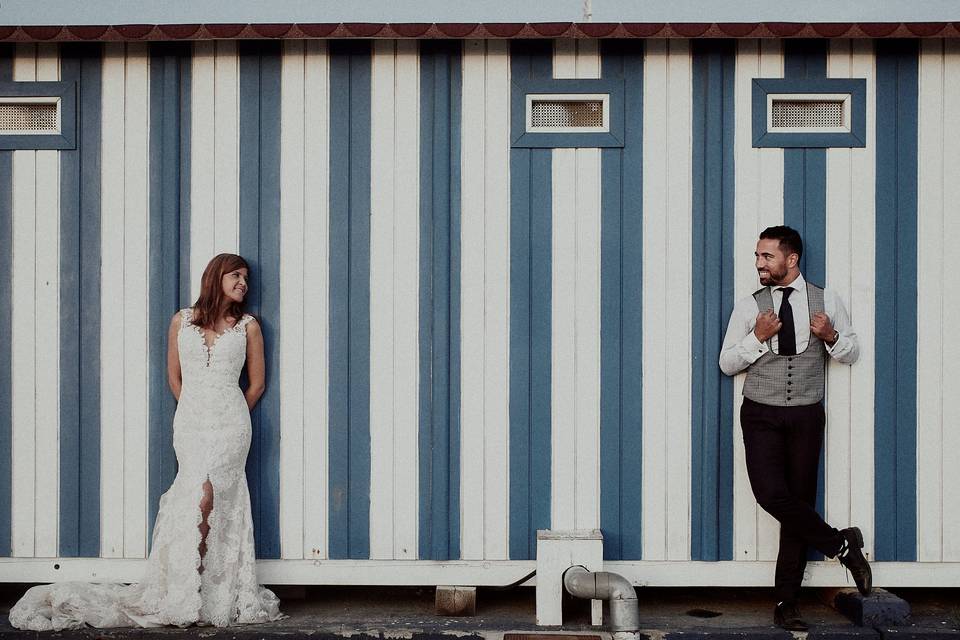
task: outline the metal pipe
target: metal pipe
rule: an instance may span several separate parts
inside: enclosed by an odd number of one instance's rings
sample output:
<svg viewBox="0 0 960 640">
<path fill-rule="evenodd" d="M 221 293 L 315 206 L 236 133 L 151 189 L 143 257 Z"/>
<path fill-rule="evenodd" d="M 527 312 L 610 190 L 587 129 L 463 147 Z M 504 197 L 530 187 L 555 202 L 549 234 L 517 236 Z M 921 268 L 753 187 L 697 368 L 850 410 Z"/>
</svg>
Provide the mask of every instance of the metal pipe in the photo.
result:
<svg viewBox="0 0 960 640">
<path fill-rule="evenodd" d="M 569 568 L 564 572 L 563 583 L 567 592 L 576 597 L 588 599 L 608 600 L 609 604 L 611 630 L 615 632 L 625 631 L 630 632 L 639 630 L 639 612 L 638 601 L 635 590 L 629 581 L 621 575 L 609 572 L 590 572 L 584 566 L 576 565 Z"/>
</svg>

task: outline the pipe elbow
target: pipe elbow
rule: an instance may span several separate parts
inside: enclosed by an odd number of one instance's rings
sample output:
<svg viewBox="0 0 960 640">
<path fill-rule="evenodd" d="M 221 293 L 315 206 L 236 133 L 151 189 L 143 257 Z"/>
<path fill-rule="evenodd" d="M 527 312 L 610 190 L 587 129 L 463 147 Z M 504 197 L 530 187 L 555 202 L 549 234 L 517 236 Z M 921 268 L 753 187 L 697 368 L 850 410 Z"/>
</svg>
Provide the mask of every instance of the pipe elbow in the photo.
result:
<svg viewBox="0 0 960 640">
<path fill-rule="evenodd" d="M 591 599 L 598 599 L 602 596 L 597 595 L 597 586 L 594 572 L 590 572 L 583 566 L 577 565 L 569 568 L 564 572 L 563 579 L 564 586 L 568 593 L 577 597 Z"/>
<path fill-rule="evenodd" d="M 634 587 L 626 578 L 618 574 L 609 572 L 602 572 L 597 574 L 598 588 L 602 581 L 605 595 L 600 599 L 617 600 L 630 600 L 637 601 L 637 596 Z"/>
</svg>

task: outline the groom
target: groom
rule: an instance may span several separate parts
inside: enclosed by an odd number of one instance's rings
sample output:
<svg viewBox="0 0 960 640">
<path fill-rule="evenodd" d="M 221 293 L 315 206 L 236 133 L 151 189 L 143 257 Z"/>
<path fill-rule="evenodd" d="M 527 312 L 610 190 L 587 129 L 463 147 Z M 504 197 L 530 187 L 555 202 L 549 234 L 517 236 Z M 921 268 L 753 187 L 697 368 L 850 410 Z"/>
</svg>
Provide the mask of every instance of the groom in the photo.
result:
<svg viewBox="0 0 960 640">
<path fill-rule="evenodd" d="M 798 266 L 804 248 L 799 233 L 786 225 L 764 229 L 756 246 L 755 263 L 762 288 L 737 302 L 730 318 L 719 359 L 721 370 L 730 377 L 746 369 L 741 419 L 747 471 L 755 497 L 760 506 L 780 522 L 780 543 L 775 575 L 775 624 L 789 630 L 808 630 L 796 605 L 806 563 L 807 546 L 812 546 L 826 556 L 836 557 L 850 572 L 860 592 L 866 596 L 871 591 L 872 571 L 861 550 L 864 541 L 857 526 L 838 531 L 825 522 L 813 507 L 817 492 L 819 462 L 825 423 L 823 401 L 827 358 L 851 365 L 859 358 L 858 342 L 842 302 L 833 291 L 805 282 Z"/>
</svg>

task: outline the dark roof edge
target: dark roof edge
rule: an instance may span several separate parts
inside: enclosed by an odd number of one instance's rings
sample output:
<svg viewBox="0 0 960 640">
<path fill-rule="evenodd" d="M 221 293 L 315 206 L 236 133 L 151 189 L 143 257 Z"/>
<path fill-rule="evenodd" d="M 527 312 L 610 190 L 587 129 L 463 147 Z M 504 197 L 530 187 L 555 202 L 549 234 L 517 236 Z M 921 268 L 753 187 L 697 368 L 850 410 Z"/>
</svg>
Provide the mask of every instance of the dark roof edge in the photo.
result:
<svg viewBox="0 0 960 640">
<path fill-rule="evenodd" d="M 931 38 L 960 37 L 960 22 L 830 23 L 799 23 L 777 22 L 745 23 L 596 23 L 545 22 L 541 23 L 331 23 L 239 24 L 171 24 L 157 25 L 141 24 L 90 26 L 0 26 L 0 42 L 151 41 L 234 39 L 372 38 L 382 39 L 433 38 L 473 39 L 556 38 Z"/>
</svg>

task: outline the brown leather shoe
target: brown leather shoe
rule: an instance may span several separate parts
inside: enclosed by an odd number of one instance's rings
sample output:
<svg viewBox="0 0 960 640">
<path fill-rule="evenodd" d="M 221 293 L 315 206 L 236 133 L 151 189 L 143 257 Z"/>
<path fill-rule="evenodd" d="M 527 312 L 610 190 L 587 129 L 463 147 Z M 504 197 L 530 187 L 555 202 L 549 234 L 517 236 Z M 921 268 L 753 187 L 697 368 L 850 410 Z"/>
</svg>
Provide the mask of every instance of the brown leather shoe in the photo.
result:
<svg viewBox="0 0 960 640">
<path fill-rule="evenodd" d="M 849 572 L 853 578 L 859 592 L 865 596 L 869 595 L 872 589 L 872 572 L 869 564 L 861 550 L 864 544 L 862 533 L 858 527 L 851 527 L 840 531 L 844 539 L 843 545 L 838 555 L 838 559 Z"/>
<path fill-rule="evenodd" d="M 777 604 L 774 613 L 774 624 L 779 627 L 789 631 L 808 631 L 808 624 L 802 619 L 796 603 L 791 601 L 785 601 Z"/>
</svg>

